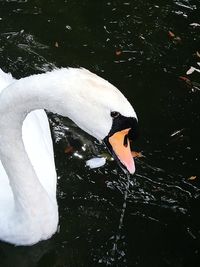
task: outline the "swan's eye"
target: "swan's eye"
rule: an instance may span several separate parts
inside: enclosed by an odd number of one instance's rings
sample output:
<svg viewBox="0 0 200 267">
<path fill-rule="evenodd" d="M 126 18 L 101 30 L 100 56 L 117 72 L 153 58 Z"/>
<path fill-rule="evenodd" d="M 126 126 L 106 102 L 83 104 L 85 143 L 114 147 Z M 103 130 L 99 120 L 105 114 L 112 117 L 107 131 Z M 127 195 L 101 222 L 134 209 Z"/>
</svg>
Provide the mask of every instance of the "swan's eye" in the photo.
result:
<svg viewBox="0 0 200 267">
<path fill-rule="evenodd" d="M 111 117 L 116 118 L 120 115 L 120 113 L 116 111 L 112 111 L 111 113 Z"/>
</svg>

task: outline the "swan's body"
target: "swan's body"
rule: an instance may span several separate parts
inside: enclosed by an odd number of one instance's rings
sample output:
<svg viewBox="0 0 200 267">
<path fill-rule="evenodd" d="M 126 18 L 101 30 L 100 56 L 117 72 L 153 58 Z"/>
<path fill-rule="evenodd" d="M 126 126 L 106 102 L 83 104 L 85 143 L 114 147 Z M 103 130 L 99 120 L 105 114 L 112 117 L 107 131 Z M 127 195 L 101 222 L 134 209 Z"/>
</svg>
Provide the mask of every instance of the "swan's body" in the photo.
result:
<svg viewBox="0 0 200 267">
<path fill-rule="evenodd" d="M 136 118 L 136 115 L 132 107 L 123 95 L 113 86 L 103 79 L 84 69 L 60 69 L 44 74 L 30 76 L 19 80 L 13 79 L 11 75 L 0 71 L 0 189 L 0 239 L 12 243 L 20 245 L 31 245 L 41 240 L 45 240 L 54 234 L 57 228 L 58 222 L 58 211 L 56 197 L 56 175 L 52 143 L 47 116 L 42 109 L 46 109 L 70 118 L 81 128 L 98 139 L 103 140 L 111 130 L 113 122 L 109 112 L 116 110 L 129 119 L 131 117 Z"/>
</svg>

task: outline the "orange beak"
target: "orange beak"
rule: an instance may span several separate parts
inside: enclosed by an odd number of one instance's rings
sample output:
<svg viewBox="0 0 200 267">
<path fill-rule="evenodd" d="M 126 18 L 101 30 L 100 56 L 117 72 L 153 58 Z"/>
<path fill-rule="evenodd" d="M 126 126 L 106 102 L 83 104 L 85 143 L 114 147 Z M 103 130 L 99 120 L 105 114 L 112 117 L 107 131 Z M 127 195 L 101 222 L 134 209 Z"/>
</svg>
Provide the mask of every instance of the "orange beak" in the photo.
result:
<svg viewBox="0 0 200 267">
<path fill-rule="evenodd" d="M 128 171 L 132 174 L 134 174 L 135 170 L 135 166 L 133 157 L 131 153 L 130 144 L 130 142 L 128 138 L 128 133 L 130 129 L 130 128 L 120 131 L 115 133 L 110 137 L 108 139 L 111 146 L 115 154 L 124 167 L 125 166 Z"/>
</svg>

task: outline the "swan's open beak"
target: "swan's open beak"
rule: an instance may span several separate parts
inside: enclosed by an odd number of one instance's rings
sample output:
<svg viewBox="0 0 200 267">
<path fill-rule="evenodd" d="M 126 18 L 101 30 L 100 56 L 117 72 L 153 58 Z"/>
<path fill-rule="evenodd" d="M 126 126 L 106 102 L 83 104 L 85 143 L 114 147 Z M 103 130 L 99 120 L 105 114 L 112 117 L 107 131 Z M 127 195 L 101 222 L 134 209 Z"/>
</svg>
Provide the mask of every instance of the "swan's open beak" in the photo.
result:
<svg viewBox="0 0 200 267">
<path fill-rule="evenodd" d="M 135 171 L 135 165 L 133 157 L 131 153 L 130 145 L 130 141 L 128 137 L 128 135 L 130 128 L 129 128 L 117 132 L 107 138 L 108 147 L 110 151 L 114 157 L 118 161 L 119 161 L 122 168 L 123 170 L 124 168 L 125 167 L 132 175 Z"/>
</svg>

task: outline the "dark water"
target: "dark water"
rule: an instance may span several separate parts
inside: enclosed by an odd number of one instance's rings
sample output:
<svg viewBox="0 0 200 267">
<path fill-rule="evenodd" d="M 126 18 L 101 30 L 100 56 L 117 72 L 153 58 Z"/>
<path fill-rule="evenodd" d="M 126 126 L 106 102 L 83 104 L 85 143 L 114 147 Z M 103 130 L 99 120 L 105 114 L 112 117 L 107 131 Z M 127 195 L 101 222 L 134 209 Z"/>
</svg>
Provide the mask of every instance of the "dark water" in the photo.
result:
<svg viewBox="0 0 200 267">
<path fill-rule="evenodd" d="M 192 23 L 200 23 L 200 0 L 173 0 L 163 1 L 149 0 L 133 1 L 51 0 L 46 1 L 14 0 L 0 1 L 0 66 L 3 70 L 11 72 L 17 78 L 51 69 L 55 66 L 83 66 L 107 79 L 119 88 L 127 97 L 136 109 L 140 124 L 140 138 L 135 145 L 135 150 L 141 151 L 145 157 L 136 160 L 137 173 L 129 179 L 131 184 L 127 187 L 127 178 L 114 162 L 108 162 L 102 169 L 90 170 L 85 167 L 85 160 L 104 152 L 104 148 L 69 121 L 49 113 L 55 145 L 56 164 L 59 177 L 58 184 L 58 198 L 60 214 L 60 223 L 58 232 L 49 240 L 30 247 L 16 247 L 0 242 L 0 267 L 33 267 L 117 266 L 158 267 L 193 267 L 200 266 L 200 150 L 200 73 L 195 72 L 187 76 L 186 71 L 192 66 L 197 68 L 200 61 L 200 26 Z"/>
</svg>

